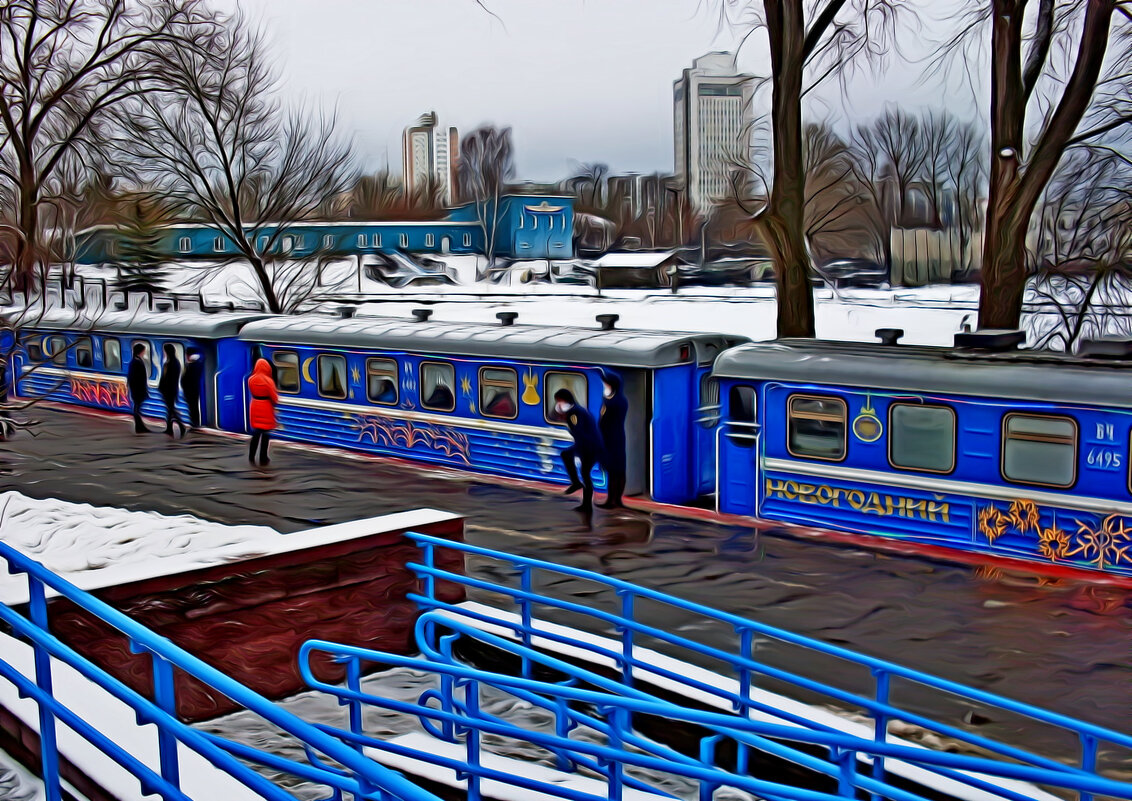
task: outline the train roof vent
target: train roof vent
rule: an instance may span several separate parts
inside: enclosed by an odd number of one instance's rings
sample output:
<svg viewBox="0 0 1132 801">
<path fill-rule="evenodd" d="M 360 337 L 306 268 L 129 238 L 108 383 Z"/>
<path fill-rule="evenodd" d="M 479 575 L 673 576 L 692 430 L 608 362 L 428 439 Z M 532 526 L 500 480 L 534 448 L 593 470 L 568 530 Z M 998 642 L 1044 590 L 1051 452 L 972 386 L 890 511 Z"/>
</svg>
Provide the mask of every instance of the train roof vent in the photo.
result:
<svg viewBox="0 0 1132 801">
<path fill-rule="evenodd" d="M 596 320 L 601 325 L 601 330 L 606 331 L 614 330 L 615 324 L 619 319 L 619 315 L 615 314 L 604 314 L 596 316 Z"/>
<path fill-rule="evenodd" d="M 963 348 L 999 352 L 1011 351 L 1015 350 L 1026 341 L 1025 332 L 1020 330 L 1000 329 L 981 329 L 974 331 L 955 333 L 953 345 L 957 348 Z"/>
<path fill-rule="evenodd" d="M 353 306 L 342 306 L 338 308 L 338 314 L 341 319 L 350 319 L 355 316 L 357 309 Z"/>
<path fill-rule="evenodd" d="M 412 312 L 414 319 L 418 322 L 427 322 L 433 313 L 433 309 L 427 309 L 421 308 L 419 309 L 413 309 Z"/>
<path fill-rule="evenodd" d="M 495 315 L 500 322 L 501 325 L 505 327 L 513 325 L 518 316 L 518 313 L 510 311 L 503 312 L 500 312 Z"/>
<path fill-rule="evenodd" d="M 1115 359 L 1132 359 L 1132 339 L 1113 338 L 1087 339 L 1081 343 L 1078 354 L 1085 357 Z"/>
<path fill-rule="evenodd" d="M 883 345 L 896 345 L 905 333 L 904 329 L 896 328 L 880 328 L 875 330 L 874 334 L 880 341 Z"/>
</svg>

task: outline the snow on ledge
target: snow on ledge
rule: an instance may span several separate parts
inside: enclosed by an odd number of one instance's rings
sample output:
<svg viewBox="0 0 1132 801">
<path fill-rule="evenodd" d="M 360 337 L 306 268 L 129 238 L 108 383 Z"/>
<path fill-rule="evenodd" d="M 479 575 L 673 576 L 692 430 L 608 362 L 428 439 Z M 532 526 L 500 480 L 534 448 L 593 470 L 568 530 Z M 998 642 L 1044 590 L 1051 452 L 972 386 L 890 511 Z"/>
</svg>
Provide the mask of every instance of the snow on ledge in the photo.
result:
<svg viewBox="0 0 1132 801">
<path fill-rule="evenodd" d="M 0 493 L 0 540 L 40 563 L 78 587 L 89 590 L 196 570 L 211 566 L 340 542 L 386 531 L 393 531 L 456 519 L 455 515 L 432 509 L 406 511 L 284 535 L 270 527 L 246 525 L 230 526 L 187 515 L 168 516 L 152 512 L 136 512 L 51 499 L 37 500 L 13 491 Z M 18 604 L 27 602 L 27 578 L 0 570 L 0 603 Z"/>
</svg>

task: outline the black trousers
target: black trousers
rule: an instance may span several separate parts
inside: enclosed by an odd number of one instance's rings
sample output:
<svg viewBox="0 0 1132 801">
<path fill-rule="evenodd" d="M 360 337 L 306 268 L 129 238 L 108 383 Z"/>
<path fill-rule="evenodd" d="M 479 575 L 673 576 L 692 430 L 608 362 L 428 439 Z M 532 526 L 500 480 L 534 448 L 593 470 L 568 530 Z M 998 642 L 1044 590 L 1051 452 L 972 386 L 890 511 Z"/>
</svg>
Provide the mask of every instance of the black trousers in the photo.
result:
<svg viewBox="0 0 1132 801">
<path fill-rule="evenodd" d="M 163 399 L 166 411 L 166 433 L 172 433 L 174 423 L 180 426 L 183 433 L 185 426 L 177 408 L 175 400 Z"/>
<path fill-rule="evenodd" d="M 583 494 L 582 507 L 592 507 L 593 489 L 592 470 L 598 460 L 597 455 L 589 452 L 580 452 L 575 444 L 562 451 L 561 456 L 565 470 L 572 484 L 581 484 L 583 488 Z M 581 473 L 579 477 L 577 461 L 581 463 Z"/>
<path fill-rule="evenodd" d="M 189 423 L 192 428 L 199 428 L 201 425 L 201 397 L 199 393 L 191 393 L 185 392 L 185 398 L 189 413 Z"/>
<path fill-rule="evenodd" d="M 608 482 L 606 503 L 612 505 L 621 503 L 626 483 L 626 464 L 625 459 L 607 459 L 601 463 L 606 473 Z"/>
<path fill-rule="evenodd" d="M 135 433 L 142 433 L 148 430 L 146 427 L 142 418 L 142 400 L 134 399 L 132 403 L 132 409 L 135 425 Z"/>
<path fill-rule="evenodd" d="M 249 455 L 249 460 L 254 463 L 256 462 L 256 455 L 257 447 L 259 450 L 259 464 L 266 464 L 268 460 L 267 454 L 270 435 L 270 430 L 253 429 L 252 437 L 250 442 Z"/>
</svg>

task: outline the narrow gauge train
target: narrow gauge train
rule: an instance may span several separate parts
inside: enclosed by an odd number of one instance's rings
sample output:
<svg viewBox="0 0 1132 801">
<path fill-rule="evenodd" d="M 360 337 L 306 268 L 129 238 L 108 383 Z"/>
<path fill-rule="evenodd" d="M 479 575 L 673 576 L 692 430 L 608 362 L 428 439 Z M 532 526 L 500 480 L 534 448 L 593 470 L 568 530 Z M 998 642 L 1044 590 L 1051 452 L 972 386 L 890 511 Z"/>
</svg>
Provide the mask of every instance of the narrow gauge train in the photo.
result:
<svg viewBox="0 0 1132 801">
<path fill-rule="evenodd" d="M 109 312 L 83 322 L 64 310 L 52 311 L 23 332 L 13 365 L 18 393 L 122 411 L 128 407 L 123 377 L 130 344 L 143 339 L 157 355 L 165 341 L 203 349 L 207 364 L 206 420 L 224 430 L 247 431 L 245 381 L 254 358 L 261 355 L 273 362 L 280 391 L 279 436 L 520 478 L 566 483 L 557 453 L 570 437 L 553 412 L 553 393 L 566 386 L 592 411 L 600 407 L 602 370 L 622 375 L 631 410 L 627 425 L 628 493 L 668 504 L 715 504 L 719 511 L 1132 577 L 1132 378 L 1128 361 L 1001 351 L 992 338 L 968 335 L 953 348 L 800 340 L 748 343 L 731 336 L 619 330 L 606 315 L 601 329 L 514 325 L 514 313 L 500 313 L 500 325 L 431 322 L 423 309 L 415 320 L 221 314 Z"/>
<path fill-rule="evenodd" d="M 712 373 L 721 394 L 718 504 L 721 511 L 1062 565 L 1132 576 L 1132 475 L 1129 454 L 1132 430 L 1132 361 L 1016 351 L 1021 332 L 956 334 L 956 348 L 888 344 L 792 340 L 744 344 L 721 354 Z M 1110 342 L 1099 342 L 1094 351 L 1115 351 Z"/>
<path fill-rule="evenodd" d="M 277 436 L 285 439 L 351 448 L 511 477 L 567 483 L 559 454 L 571 437 L 554 410 L 553 394 L 562 387 L 571 390 L 580 403 L 595 411 L 601 404 L 603 370 L 613 370 L 622 378 L 630 410 L 627 420 L 627 492 L 671 504 L 687 504 L 714 491 L 714 434 L 693 422 L 713 361 L 721 351 L 745 340 L 721 335 L 617 330 L 615 315 L 599 315 L 600 329 L 515 325 L 515 312 L 499 313 L 500 325 L 428 321 L 429 310 L 416 310 L 414 320 L 369 317 L 283 316 L 117 311 L 81 318 L 74 311 L 56 308 L 22 329 L 14 364 L 17 393 L 120 411 L 130 408 L 124 376 L 133 342 L 147 342 L 149 354 L 160 354 L 165 343 L 202 349 L 206 362 L 205 420 L 224 430 L 248 432 L 245 380 L 256 357 L 272 362 L 280 395 Z M 155 417 L 164 415 L 159 399 L 146 402 L 144 410 Z M 604 488 L 604 473 L 595 468 L 595 485 Z"/>
</svg>

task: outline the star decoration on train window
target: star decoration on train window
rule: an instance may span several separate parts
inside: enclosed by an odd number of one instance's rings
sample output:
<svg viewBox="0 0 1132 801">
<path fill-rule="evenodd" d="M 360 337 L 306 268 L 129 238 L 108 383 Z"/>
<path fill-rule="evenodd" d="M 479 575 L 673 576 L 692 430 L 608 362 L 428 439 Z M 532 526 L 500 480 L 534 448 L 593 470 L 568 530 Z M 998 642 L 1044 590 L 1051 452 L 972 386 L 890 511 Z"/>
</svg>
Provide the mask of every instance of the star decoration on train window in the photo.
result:
<svg viewBox="0 0 1132 801">
<path fill-rule="evenodd" d="M 461 390 L 464 395 L 471 395 L 471 388 L 470 379 L 465 375 L 461 380 L 460 387 L 461 385 Z"/>
<path fill-rule="evenodd" d="M 351 368 L 351 376 L 352 382 L 356 384 L 360 382 L 360 371 L 356 365 Z"/>
</svg>

